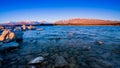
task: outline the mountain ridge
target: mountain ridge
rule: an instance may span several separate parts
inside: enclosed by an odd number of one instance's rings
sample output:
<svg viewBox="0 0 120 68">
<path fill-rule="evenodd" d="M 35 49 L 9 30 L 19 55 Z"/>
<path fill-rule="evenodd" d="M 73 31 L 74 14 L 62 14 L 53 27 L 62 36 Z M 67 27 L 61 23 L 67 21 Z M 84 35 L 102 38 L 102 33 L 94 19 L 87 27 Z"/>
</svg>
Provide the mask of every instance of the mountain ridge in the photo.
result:
<svg viewBox="0 0 120 68">
<path fill-rule="evenodd" d="M 53 22 L 39 21 L 23 21 L 13 22 L 1 23 L 0 25 L 41 25 L 45 24 L 58 25 L 120 25 L 120 21 L 116 21 L 106 20 L 94 19 L 80 18 L 70 18 L 72 19 L 61 20 L 55 21 L 57 22 Z"/>
<path fill-rule="evenodd" d="M 120 25 L 120 21 L 116 21 L 106 20 L 95 19 L 91 19 L 79 18 L 71 18 L 73 19 L 61 20 L 57 21 L 56 20 L 55 25 Z"/>
</svg>

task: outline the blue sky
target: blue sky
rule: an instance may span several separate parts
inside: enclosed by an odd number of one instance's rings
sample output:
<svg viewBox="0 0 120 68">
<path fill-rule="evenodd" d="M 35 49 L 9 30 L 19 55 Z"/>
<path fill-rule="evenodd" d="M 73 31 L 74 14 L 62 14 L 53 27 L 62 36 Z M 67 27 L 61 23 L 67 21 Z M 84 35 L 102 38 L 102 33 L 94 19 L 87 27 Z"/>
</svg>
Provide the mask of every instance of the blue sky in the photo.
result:
<svg viewBox="0 0 120 68">
<path fill-rule="evenodd" d="M 43 20 L 47 21 L 52 22 L 63 19 L 76 18 L 91 18 L 96 19 L 113 20 L 119 20 L 120 22 L 120 0 L 0 0 L 0 22 L 15 21 L 27 20 L 34 21 L 38 21 Z"/>
</svg>

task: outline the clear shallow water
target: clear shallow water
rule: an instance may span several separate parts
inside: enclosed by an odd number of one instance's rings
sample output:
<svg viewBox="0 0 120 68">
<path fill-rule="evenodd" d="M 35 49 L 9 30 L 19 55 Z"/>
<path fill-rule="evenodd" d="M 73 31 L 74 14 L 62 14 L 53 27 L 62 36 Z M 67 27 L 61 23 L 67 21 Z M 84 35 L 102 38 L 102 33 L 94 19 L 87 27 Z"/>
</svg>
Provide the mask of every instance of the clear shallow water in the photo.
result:
<svg viewBox="0 0 120 68">
<path fill-rule="evenodd" d="M 119 43 L 120 39 L 120 27 L 118 26 L 41 26 L 37 28 L 44 28 L 44 29 L 43 31 L 39 31 L 40 34 L 37 35 L 42 37 L 39 38 L 43 39 L 48 38 L 46 39 L 53 38 L 57 38 L 70 40 L 71 39 L 77 39 L 85 41 L 90 41 L 97 40 L 108 41 L 108 43 Z"/>
<path fill-rule="evenodd" d="M 41 31 L 33 30 L 28 31 L 24 32 L 23 38 L 23 42 L 21 44 L 20 49 L 17 50 L 13 52 L 9 52 L 5 54 L 6 57 L 4 58 L 8 58 L 5 60 L 11 59 L 16 57 L 20 60 L 18 60 L 20 63 L 15 62 L 19 65 L 19 64 L 21 65 L 22 63 L 25 64 L 33 58 L 34 58 L 42 54 L 44 53 L 42 52 L 51 52 L 47 49 L 54 47 L 55 46 L 63 46 L 63 48 L 70 47 L 84 47 L 89 46 L 91 47 L 90 52 L 89 54 L 93 56 L 97 56 L 99 57 L 104 56 L 102 57 L 107 57 L 106 60 L 113 63 L 115 66 L 115 68 L 120 67 L 120 55 L 118 54 L 112 53 L 112 50 L 119 49 L 120 51 L 120 26 L 38 26 L 35 28 L 41 28 L 45 29 Z M 96 42 L 98 40 L 99 40 L 103 42 L 103 44 L 99 46 Z M 10 65 L 9 62 L 13 61 L 11 60 L 12 61 L 7 61 L 8 65 Z M 20 61 L 23 60 L 25 61 Z M 52 53 L 54 53 L 53 51 Z M 48 47 L 50 48 L 47 48 Z M 108 55 L 109 54 L 111 55 Z M 11 55 L 13 56 L 10 56 Z"/>
<path fill-rule="evenodd" d="M 120 27 L 118 26 L 38 26 L 35 28 L 41 28 L 45 29 L 41 31 L 34 30 L 30 31 L 26 31 L 24 35 L 23 34 L 24 39 L 23 41 L 30 43 L 27 47 L 30 46 L 28 47 L 34 48 L 30 50 L 38 50 L 39 48 L 39 51 L 41 47 L 52 46 L 50 45 L 56 46 L 54 45 L 63 46 L 90 46 L 88 45 L 92 46 L 96 45 L 96 41 L 99 40 L 103 42 L 104 43 L 103 46 L 105 48 L 110 48 L 110 49 L 114 46 L 116 45 L 120 45 Z M 26 47 L 24 46 L 23 46 L 24 48 Z M 37 46 L 34 46 L 35 45 Z"/>
</svg>

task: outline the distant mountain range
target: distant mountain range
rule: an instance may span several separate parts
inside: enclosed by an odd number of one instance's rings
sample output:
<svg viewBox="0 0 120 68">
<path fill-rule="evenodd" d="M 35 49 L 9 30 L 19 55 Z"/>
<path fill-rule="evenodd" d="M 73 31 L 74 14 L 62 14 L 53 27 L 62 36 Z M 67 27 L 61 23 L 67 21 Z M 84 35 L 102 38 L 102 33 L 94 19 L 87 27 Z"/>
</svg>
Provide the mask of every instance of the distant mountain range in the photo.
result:
<svg viewBox="0 0 120 68">
<path fill-rule="evenodd" d="M 78 18 L 75 18 L 66 20 L 61 20 L 54 22 L 50 23 L 45 21 L 25 21 L 13 22 L 9 22 L 0 24 L 1 25 L 120 25 L 120 21 L 114 21 L 106 20 L 92 19 L 84 19 Z"/>
<path fill-rule="evenodd" d="M 105 20 L 91 19 L 84 19 L 78 18 L 74 18 L 72 19 L 64 20 L 60 20 L 55 22 L 55 25 L 120 25 L 120 21 L 115 21 Z"/>
<path fill-rule="evenodd" d="M 45 24 L 43 25 L 47 24 L 51 24 L 45 21 L 20 21 L 18 22 L 11 22 L 1 23 L 0 25 L 42 25 Z"/>
</svg>

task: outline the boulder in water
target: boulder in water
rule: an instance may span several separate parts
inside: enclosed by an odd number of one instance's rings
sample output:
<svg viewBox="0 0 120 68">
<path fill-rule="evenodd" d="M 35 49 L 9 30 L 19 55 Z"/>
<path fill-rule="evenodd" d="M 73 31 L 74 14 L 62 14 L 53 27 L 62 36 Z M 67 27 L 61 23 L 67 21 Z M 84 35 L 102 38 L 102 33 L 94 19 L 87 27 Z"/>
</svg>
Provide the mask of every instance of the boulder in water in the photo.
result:
<svg viewBox="0 0 120 68">
<path fill-rule="evenodd" d="M 34 30 L 35 28 L 31 25 L 27 27 L 29 31 L 30 30 Z"/>
<path fill-rule="evenodd" d="M 27 28 L 27 26 L 25 25 L 23 25 L 21 26 L 23 30 L 26 30 Z"/>
<path fill-rule="evenodd" d="M 14 39 L 15 38 L 15 34 L 9 30 L 5 29 L 7 30 L 4 30 L 0 36 L 0 41 L 5 42 L 9 42 L 10 41 Z M 8 41 L 8 40 L 9 40 L 9 41 Z"/>
<path fill-rule="evenodd" d="M 44 58 L 40 56 L 41 57 L 37 57 L 29 62 L 28 64 L 31 65 L 42 63 L 44 60 Z"/>
<path fill-rule="evenodd" d="M 102 45 L 104 43 L 101 41 L 97 41 L 97 44 Z"/>
</svg>

